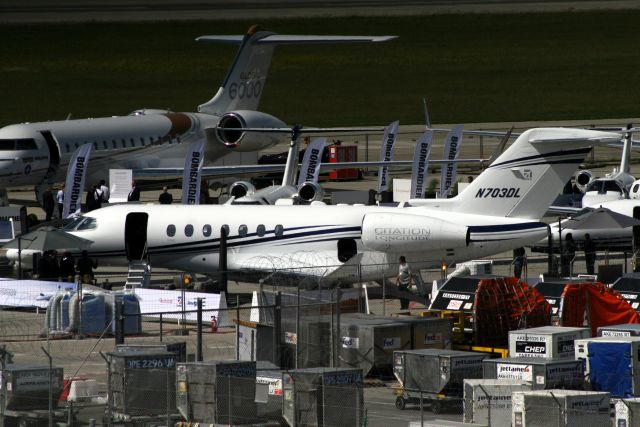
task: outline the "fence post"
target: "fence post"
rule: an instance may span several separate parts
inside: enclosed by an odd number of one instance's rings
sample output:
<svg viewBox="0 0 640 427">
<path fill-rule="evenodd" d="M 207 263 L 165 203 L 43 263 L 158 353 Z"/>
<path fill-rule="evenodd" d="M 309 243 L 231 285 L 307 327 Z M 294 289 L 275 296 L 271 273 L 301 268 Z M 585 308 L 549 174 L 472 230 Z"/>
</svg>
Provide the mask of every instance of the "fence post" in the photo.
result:
<svg viewBox="0 0 640 427">
<path fill-rule="evenodd" d="M 232 413 L 232 406 L 231 385 L 231 375 L 227 375 L 228 383 L 228 412 L 229 410 L 228 419 L 228 424 L 229 426 L 233 426 Z"/>
<path fill-rule="evenodd" d="M 421 389 L 420 392 L 420 414 L 421 426 L 425 425 L 424 424 L 424 409 L 423 404 L 424 406 L 423 397 L 423 393 Z"/>
<path fill-rule="evenodd" d="M 197 298 L 197 322 L 196 357 L 196 361 L 203 361 L 202 344 L 202 298 Z"/>
<path fill-rule="evenodd" d="M 281 366 L 280 353 L 279 349 L 281 338 L 281 314 L 280 310 L 281 298 L 281 291 L 276 291 L 274 298 L 274 304 L 273 311 L 274 309 L 273 324 L 273 363 L 277 365 L 277 366 Z"/>
<path fill-rule="evenodd" d="M 341 343 L 340 324 L 341 309 L 340 304 L 342 290 L 338 287 L 336 290 L 336 340 L 335 344 L 336 344 L 334 351 L 335 351 L 335 360 L 334 365 L 335 367 L 339 366 L 339 352 Z"/>
<path fill-rule="evenodd" d="M 298 285 L 297 289 L 297 293 L 296 314 L 296 324 L 295 329 L 296 335 L 295 358 L 295 363 L 294 365 L 296 369 L 298 369 L 299 347 L 299 342 L 298 340 L 299 336 L 300 314 L 300 288 Z"/>
<path fill-rule="evenodd" d="M 120 344 L 124 344 L 125 341 L 124 336 L 124 301 L 120 300 L 116 300 L 115 305 L 115 343 L 116 345 Z"/>
<path fill-rule="evenodd" d="M 240 315 L 240 305 L 239 296 L 237 293 L 236 298 L 236 335 L 235 333 L 236 341 L 236 360 L 240 360 L 240 352 L 239 347 L 240 341 L 239 337 Z"/>
<path fill-rule="evenodd" d="M 53 427 L 53 411 L 52 400 L 53 396 L 52 373 L 52 358 L 50 354 L 42 346 L 41 349 L 46 355 L 48 359 L 48 425 Z"/>
<path fill-rule="evenodd" d="M 159 329 L 160 341 L 161 343 L 163 340 L 163 313 L 160 313 L 159 325 Z"/>
<path fill-rule="evenodd" d="M 386 316 L 386 286 L 385 277 L 383 273 L 382 280 L 382 291 L 383 307 L 383 311 L 382 315 L 385 316 Z"/>
</svg>

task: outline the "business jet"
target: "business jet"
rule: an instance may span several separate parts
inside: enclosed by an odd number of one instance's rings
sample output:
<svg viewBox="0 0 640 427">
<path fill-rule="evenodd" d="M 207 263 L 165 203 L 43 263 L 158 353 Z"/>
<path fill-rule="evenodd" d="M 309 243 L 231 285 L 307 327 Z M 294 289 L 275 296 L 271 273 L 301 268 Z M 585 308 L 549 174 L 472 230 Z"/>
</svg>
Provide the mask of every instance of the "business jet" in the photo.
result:
<svg viewBox="0 0 640 427">
<path fill-rule="evenodd" d="M 198 112 L 173 112 L 168 110 L 150 109 L 137 110 L 127 116 L 17 124 L 0 128 L 0 182 L 7 187 L 34 185 L 64 180 L 70 157 L 77 148 L 86 143 L 92 144 L 91 164 L 87 176 L 90 183 L 106 177 L 110 168 L 132 169 L 135 177 L 139 174 L 143 177 L 146 170 L 154 168 L 153 177 L 163 177 L 157 168 L 181 168 L 190 143 L 203 139 L 207 141 L 205 155 L 207 160 L 212 161 L 234 151 L 241 152 L 260 150 L 286 140 L 286 135 L 274 133 L 247 133 L 241 130 L 247 127 L 282 127 L 286 124 L 276 117 L 257 110 L 265 86 L 267 74 L 275 46 L 294 44 L 349 43 L 381 42 L 396 38 L 392 36 L 371 37 L 367 36 L 311 36 L 281 35 L 261 30 L 253 25 L 245 36 L 211 35 L 198 37 L 196 41 L 236 44 L 240 47 L 217 93 L 207 102 L 198 107 Z"/>
<path fill-rule="evenodd" d="M 227 269 L 235 276 L 278 272 L 295 276 L 311 276 L 331 283 L 379 279 L 384 275 L 396 274 L 398 255 L 404 255 L 414 268 L 430 268 L 494 254 L 536 242 L 546 235 L 548 225 L 540 221 L 554 196 L 584 160 L 592 146 L 619 140 L 619 133 L 563 128 L 540 128 L 526 131 L 461 193 L 450 199 L 413 200 L 398 207 L 351 205 L 326 205 L 317 201 L 308 206 L 178 205 L 114 205 L 84 214 L 66 227 L 67 232 L 91 241 L 87 250 L 91 256 L 105 258 L 105 262 L 126 264 L 131 260 L 148 260 L 149 264 L 206 274 L 215 274 L 219 267 L 221 237 L 226 234 L 223 244 L 227 247 Z M 9 251 L 8 256 L 15 259 L 17 253 Z"/>
</svg>

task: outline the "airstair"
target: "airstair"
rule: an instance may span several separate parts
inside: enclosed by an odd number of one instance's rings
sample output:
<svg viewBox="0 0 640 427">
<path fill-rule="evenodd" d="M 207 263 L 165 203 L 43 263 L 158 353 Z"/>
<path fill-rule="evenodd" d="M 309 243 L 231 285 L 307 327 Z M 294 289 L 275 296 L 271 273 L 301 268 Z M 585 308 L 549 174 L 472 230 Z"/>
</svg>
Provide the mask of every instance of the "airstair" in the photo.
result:
<svg viewBox="0 0 640 427">
<path fill-rule="evenodd" d="M 125 289 L 133 289 L 141 287 L 148 287 L 150 282 L 151 271 L 151 267 L 146 260 L 133 260 L 129 262 L 127 279 L 125 285 Z"/>
</svg>

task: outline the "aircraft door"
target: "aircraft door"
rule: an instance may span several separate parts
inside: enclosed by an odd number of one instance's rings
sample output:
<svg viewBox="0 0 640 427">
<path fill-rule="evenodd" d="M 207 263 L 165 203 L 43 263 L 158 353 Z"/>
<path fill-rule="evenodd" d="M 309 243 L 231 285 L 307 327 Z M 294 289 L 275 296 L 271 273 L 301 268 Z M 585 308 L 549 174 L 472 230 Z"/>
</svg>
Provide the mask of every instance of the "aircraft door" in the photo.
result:
<svg viewBox="0 0 640 427">
<path fill-rule="evenodd" d="M 40 131 L 46 142 L 49 156 L 49 168 L 48 175 L 53 174 L 57 171 L 60 165 L 60 150 L 59 145 L 57 141 L 51 132 L 47 130 L 47 131 Z"/>
<path fill-rule="evenodd" d="M 129 261 L 137 260 L 141 260 L 146 257 L 147 247 L 147 235 L 148 213 L 134 212 L 127 214 L 125 225 L 125 244 L 126 254 Z"/>
</svg>

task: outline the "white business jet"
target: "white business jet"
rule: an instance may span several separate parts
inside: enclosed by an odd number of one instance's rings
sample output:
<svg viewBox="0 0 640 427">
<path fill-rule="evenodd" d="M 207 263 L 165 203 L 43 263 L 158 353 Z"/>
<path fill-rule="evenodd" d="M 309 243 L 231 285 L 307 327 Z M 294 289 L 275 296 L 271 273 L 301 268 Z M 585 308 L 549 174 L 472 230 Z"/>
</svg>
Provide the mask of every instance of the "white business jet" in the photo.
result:
<svg viewBox="0 0 640 427">
<path fill-rule="evenodd" d="M 221 229 L 227 230 L 227 268 L 240 276 L 255 273 L 287 272 L 294 275 L 320 277 L 332 282 L 379 279 L 381 274 L 396 274 L 398 255 L 404 255 L 415 268 L 428 268 L 495 254 L 538 241 L 547 234 L 547 224 L 539 222 L 555 195 L 585 158 L 592 146 L 619 140 L 620 134 L 580 129 L 543 128 L 527 130 L 459 195 L 451 199 L 415 200 L 401 207 L 328 205 L 313 203 L 309 206 L 175 205 L 114 205 L 85 214 L 67 227 L 68 232 L 93 242 L 88 249 L 90 256 L 107 257 L 108 261 L 125 265 L 131 260 L 148 259 L 149 264 L 212 275 L 218 270 Z"/>
<path fill-rule="evenodd" d="M 93 145 L 88 177 L 90 183 L 108 176 L 108 170 L 116 168 L 133 169 L 134 176 L 146 177 L 145 170 L 154 169 L 153 177 L 164 177 L 156 168 L 182 168 L 190 143 L 206 138 L 205 158 L 212 161 L 234 151 L 253 151 L 262 149 L 286 140 L 286 135 L 275 133 L 245 133 L 241 129 L 247 127 L 282 127 L 286 124 L 276 117 L 256 110 L 265 86 L 267 74 L 275 46 L 285 44 L 359 43 L 387 41 L 396 37 L 342 36 L 309 36 L 281 35 L 260 30 L 254 26 L 243 36 L 214 35 L 197 37 L 196 41 L 238 44 L 239 50 L 221 86 L 211 100 L 199 106 L 197 113 L 149 109 L 138 110 L 128 116 L 15 124 L 0 129 L 0 182 L 3 187 L 33 185 L 64 180 L 70 157 L 79 146 L 88 143 Z"/>
</svg>

